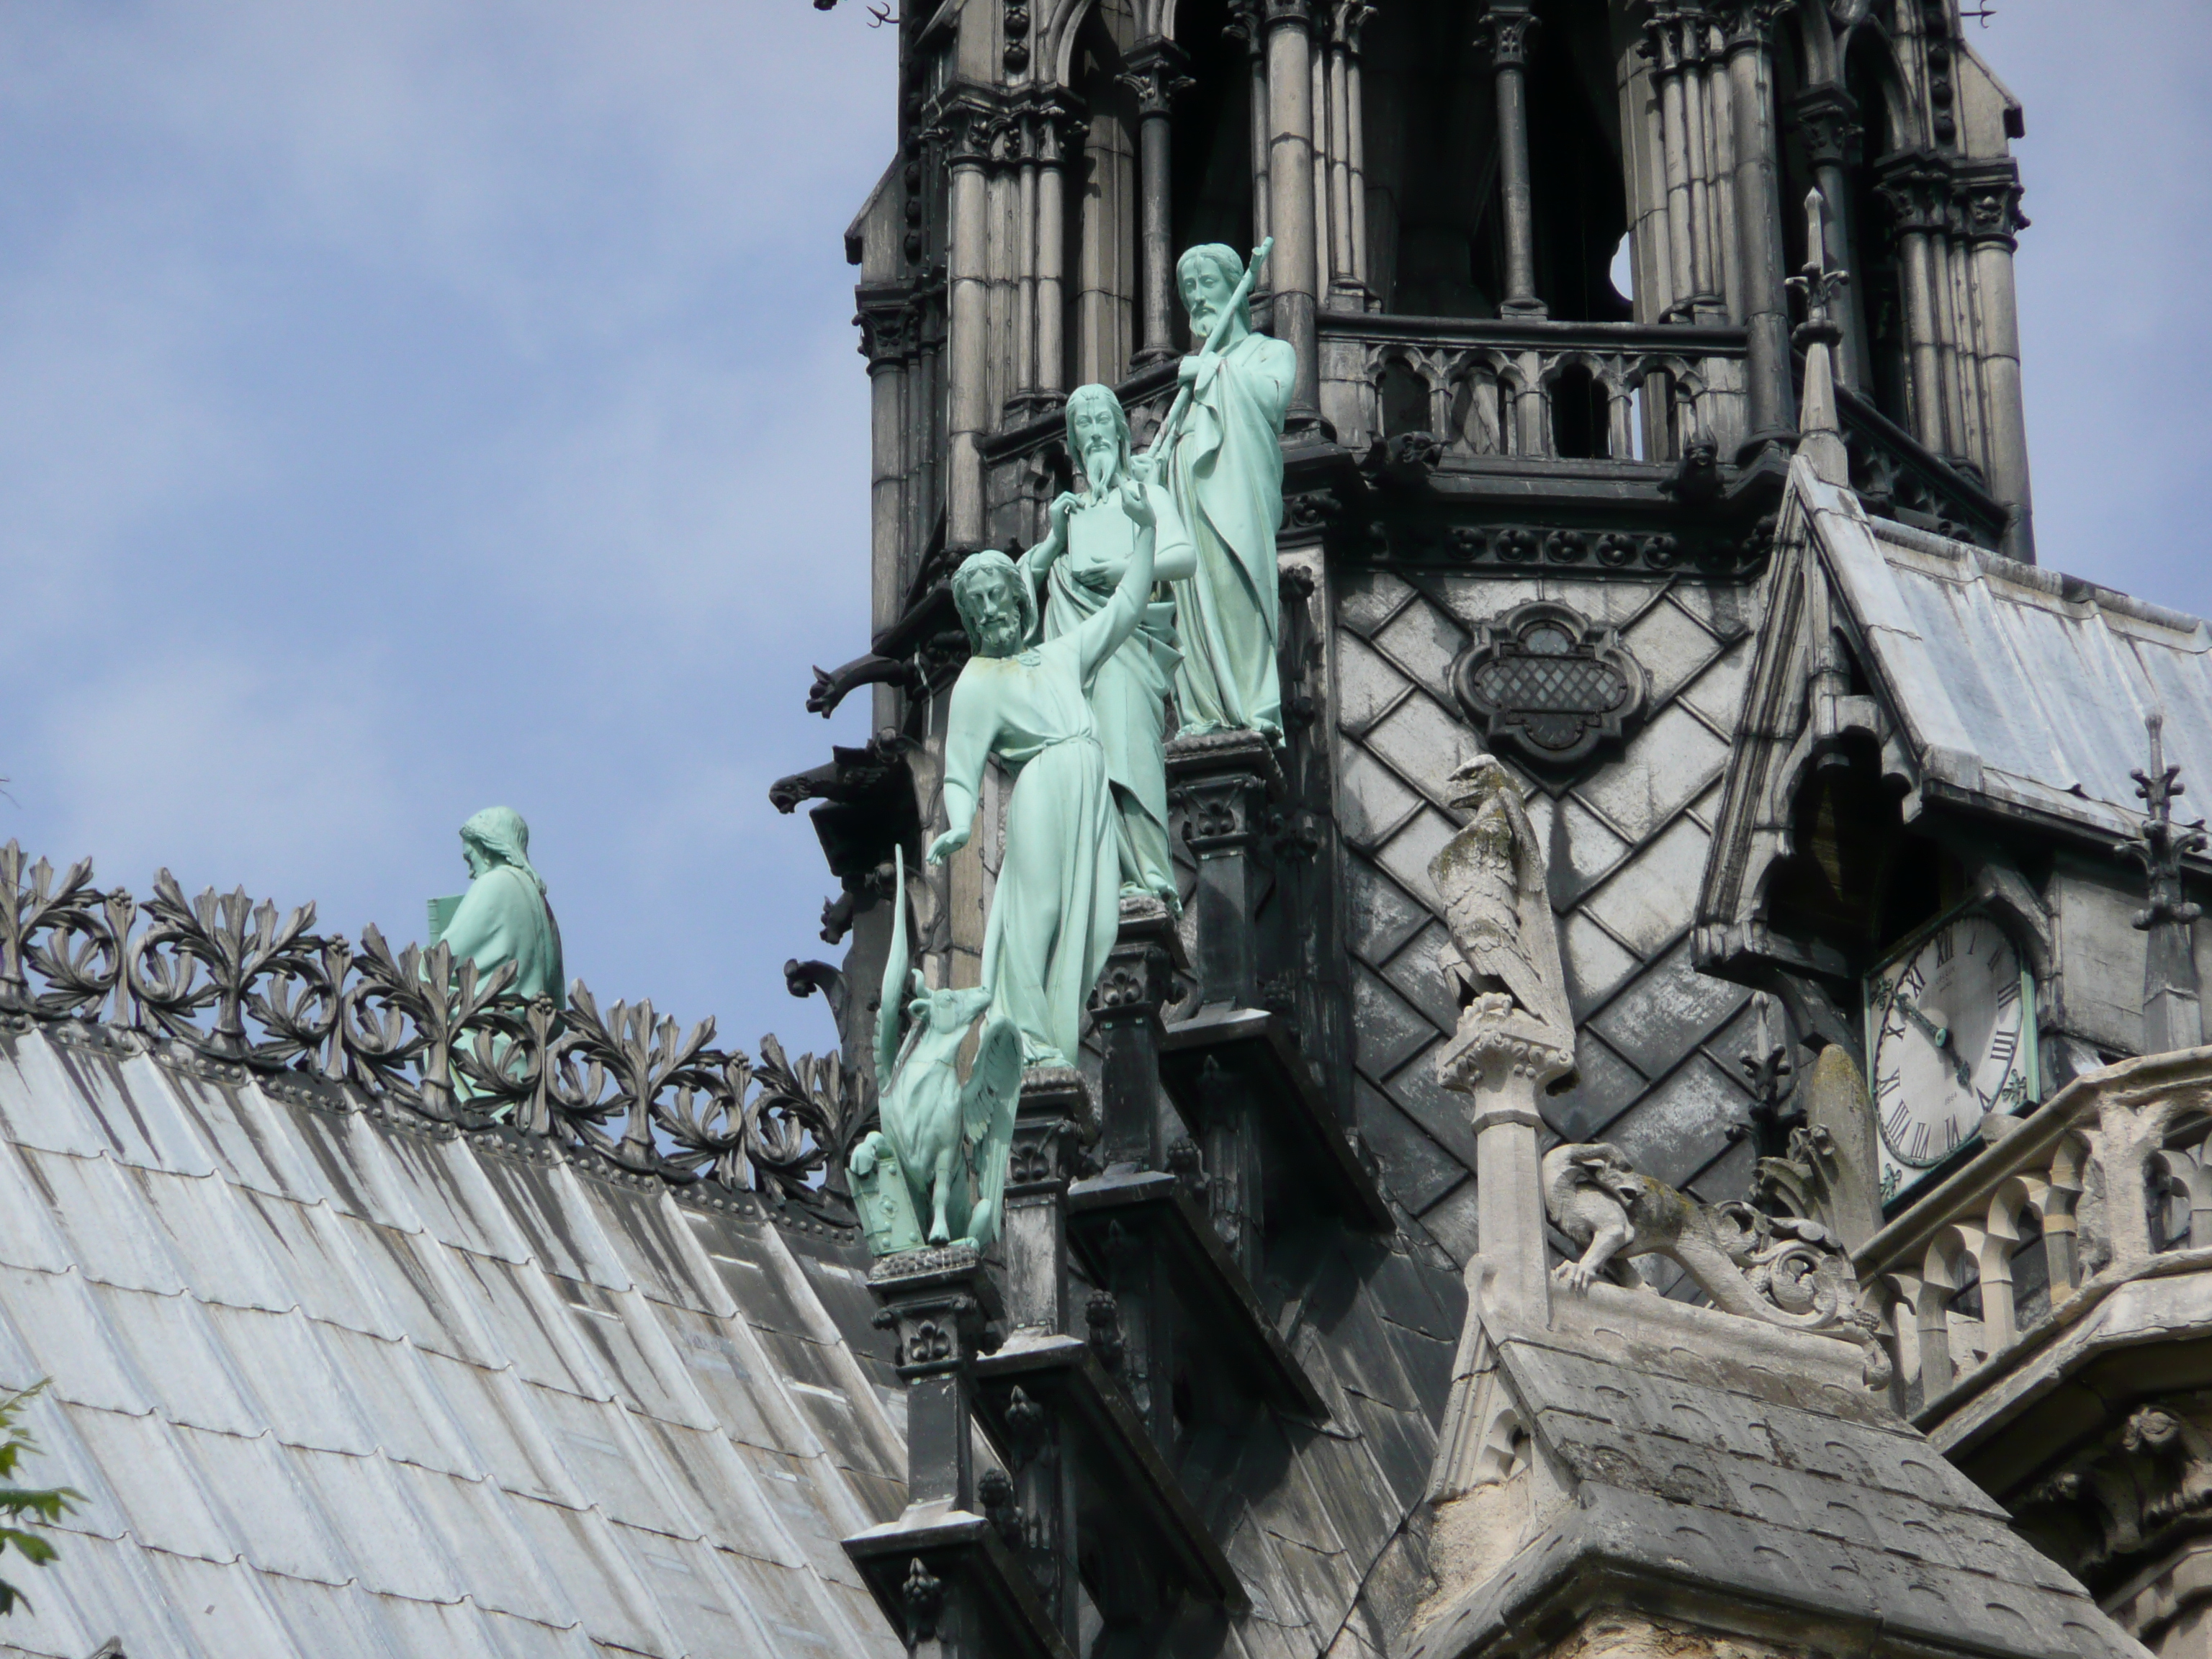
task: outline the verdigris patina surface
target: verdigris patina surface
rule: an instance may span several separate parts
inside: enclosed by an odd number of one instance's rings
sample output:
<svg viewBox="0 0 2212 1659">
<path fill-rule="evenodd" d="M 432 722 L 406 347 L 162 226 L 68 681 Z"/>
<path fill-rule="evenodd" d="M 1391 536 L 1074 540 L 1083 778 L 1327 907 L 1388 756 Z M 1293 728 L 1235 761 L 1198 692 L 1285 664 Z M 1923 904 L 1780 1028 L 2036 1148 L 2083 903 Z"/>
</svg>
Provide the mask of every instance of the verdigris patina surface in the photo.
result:
<svg viewBox="0 0 2212 1659">
<path fill-rule="evenodd" d="M 1099 667 L 1091 684 L 1090 701 L 1112 791 L 1121 894 L 1157 897 L 1177 912 L 1180 903 L 1170 852 L 1164 747 L 1168 701 L 1179 660 L 1173 604 L 1146 605 L 1133 633 Z M 1066 408 L 1068 447 L 1082 467 L 1087 489 L 1063 494 L 1050 506 L 1048 535 L 1023 559 L 1024 571 L 1045 596 L 1042 625 L 1048 641 L 1070 635 L 1111 603 L 1142 530 L 1121 507 L 1116 486 L 1131 473 L 1129 426 L 1119 399 L 1109 387 L 1095 384 L 1076 388 Z M 1189 537 L 1170 497 L 1155 493 L 1154 580 L 1180 581 L 1192 576 L 1196 562 Z"/>
<path fill-rule="evenodd" d="M 1003 554 L 988 550 L 968 556 L 953 580 L 953 594 L 973 651 L 951 695 L 942 793 L 951 827 L 931 845 L 929 860 L 941 863 L 970 841 L 984 763 L 994 756 L 1016 780 L 1006 813 L 1004 854 L 985 930 L 981 981 L 992 990 L 991 1009 L 1012 1018 L 1019 1030 L 1026 1065 L 1068 1066 L 1076 1053 L 1084 1009 L 1118 933 L 1120 872 L 1115 811 L 1106 757 L 1087 694 L 1101 667 L 1132 636 L 1148 609 L 1154 564 L 1156 514 L 1150 489 L 1133 477 L 1115 492 L 1134 529 L 1126 567 L 1110 599 L 1069 633 L 1024 647 L 1034 629 L 1035 597 L 1020 568 Z"/>
<path fill-rule="evenodd" d="M 983 1249 L 997 1238 L 1022 1069 L 1020 1035 L 1012 1021 L 998 1015 L 986 1024 L 969 1078 L 963 1085 L 955 1068 L 957 1051 L 993 999 L 989 987 L 930 990 L 918 971 L 908 979 L 903 852 L 894 853 L 897 882 L 893 937 L 881 989 L 874 1054 L 882 1126 L 855 1146 L 848 1165 L 859 1218 L 872 1252 L 880 1257 L 957 1239 Z M 902 1008 L 913 1023 L 901 1041 Z"/>
<path fill-rule="evenodd" d="M 1264 249 L 1255 253 L 1250 271 L 1228 246 L 1207 243 L 1185 251 L 1176 269 L 1181 296 L 1204 349 L 1182 363 L 1178 375 L 1188 394 L 1179 430 L 1173 412 L 1151 453 L 1164 462 L 1175 504 L 1194 543 L 1195 571 L 1174 585 L 1182 657 L 1176 688 L 1184 734 L 1195 736 L 1222 729 L 1249 729 L 1281 739 L 1280 691 L 1276 658 L 1279 608 L 1275 548 L 1283 512 L 1284 465 L 1279 442 L 1296 375 L 1297 354 L 1291 343 L 1252 331 L 1248 298 Z"/>
<path fill-rule="evenodd" d="M 560 1006 L 563 995 L 563 965 L 560 935 L 543 880 L 528 860 L 529 830 L 525 820 L 511 808 L 492 805 L 472 815 L 459 829 L 463 853 L 472 882 L 464 895 L 430 901 L 430 945 L 447 944 L 456 963 L 471 960 L 483 976 L 512 962 L 517 970 L 506 992 L 526 1000 L 543 996 Z"/>
</svg>

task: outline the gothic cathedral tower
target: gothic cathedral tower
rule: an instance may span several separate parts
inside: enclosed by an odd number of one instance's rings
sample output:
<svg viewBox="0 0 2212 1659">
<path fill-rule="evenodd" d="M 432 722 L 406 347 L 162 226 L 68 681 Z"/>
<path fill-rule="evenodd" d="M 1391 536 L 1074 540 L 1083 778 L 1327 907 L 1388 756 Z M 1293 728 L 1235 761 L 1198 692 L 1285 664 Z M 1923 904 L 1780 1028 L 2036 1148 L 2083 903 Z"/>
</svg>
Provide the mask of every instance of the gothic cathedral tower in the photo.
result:
<svg viewBox="0 0 2212 1659">
<path fill-rule="evenodd" d="M 1452 821 L 1437 790 L 1455 754 L 1483 746 L 1516 769 L 1547 844 L 1581 1046 L 1578 1085 L 1553 1103 L 1560 1133 L 1619 1140 L 1664 1179 L 1727 1197 L 1741 1191 L 1753 1152 L 1726 1132 L 1745 1109 L 1755 1010 L 1745 988 L 1698 972 L 1692 912 L 1735 728 L 1802 379 L 1792 277 L 1822 260 L 1842 270 L 1836 395 L 1852 484 L 1871 514 L 2033 560 L 2011 266 L 2020 191 L 2008 150 L 2022 112 L 1969 45 L 1955 0 L 1771 0 L 1656 6 L 1637 0 L 910 0 L 901 14 L 899 151 L 848 234 L 872 394 L 872 647 L 817 686 L 817 705 L 872 683 L 877 744 L 843 755 L 817 823 L 843 888 L 825 933 L 854 932 L 850 983 L 880 975 L 890 851 L 871 790 L 906 796 L 933 831 L 931 746 L 963 649 L 947 579 L 971 550 L 1030 544 L 1072 471 L 1058 409 L 1075 384 L 1115 385 L 1142 445 L 1171 398 L 1186 330 L 1172 283 L 1176 253 L 1196 242 L 1274 243 L 1256 314 L 1297 351 L 1280 555 L 1288 750 L 1255 832 L 1266 866 L 1240 1000 L 1274 1009 L 1322 1075 L 1334 1108 L 1384 1161 L 1398 1200 L 1447 1233 L 1472 1200 L 1468 1139 L 1437 1093 L 1431 1055 L 1455 1017 L 1434 965 L 1442 925 L 1425 870 Z M 935 974 L 972 983 L 994 854 L 986 833 L 925 898 L 921 934 Z M 1784 992 L 1791 1028 L 1856 1042 L 1856 1013 L 1812 979 Z"/>
</svg>

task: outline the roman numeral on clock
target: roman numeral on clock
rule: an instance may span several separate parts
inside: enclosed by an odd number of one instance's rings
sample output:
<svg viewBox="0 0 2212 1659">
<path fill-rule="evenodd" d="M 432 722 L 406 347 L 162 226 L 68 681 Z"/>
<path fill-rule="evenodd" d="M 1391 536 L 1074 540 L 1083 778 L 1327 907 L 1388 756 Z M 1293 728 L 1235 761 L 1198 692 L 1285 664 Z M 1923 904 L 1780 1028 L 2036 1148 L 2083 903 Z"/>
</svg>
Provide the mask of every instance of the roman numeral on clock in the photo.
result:
<svg viewBox="0 0 2212 1659">
<path fill-rule="evenodd" d="M 1936 963 L 1939 967 L 1947 964 L 1952 960 L 1955 951 L 1955 944 L 1952 934 L 1948 932 L 1938 936 L 1936 942 Z"/>
<path fill-rule="evenodd" d="M 1996 994 L 1996 1004 L 2000 1010 L 2008 1007 L 2019 1001 L 2021 988 L 2017 980 L 2009 980 L 1998 988 Z"/>
<path fill-rule="evenodd" d="M 2015 1031 L 1999 1031 L 1992 1036 L 1989 1048 L 1989 1057 L 2008 1068 L 2017 1048 L 2020 1035 Z"/>
<path fill-rule="evenodd" d="M 1884 1121 L 1883 1127 L 1887 1137 L 1893 1146 L 1902 1144 L 1906 1131 L 1911 1122 L 1910 1109 L 1905 1103 L 1900 1101 Z"/>
</svg>

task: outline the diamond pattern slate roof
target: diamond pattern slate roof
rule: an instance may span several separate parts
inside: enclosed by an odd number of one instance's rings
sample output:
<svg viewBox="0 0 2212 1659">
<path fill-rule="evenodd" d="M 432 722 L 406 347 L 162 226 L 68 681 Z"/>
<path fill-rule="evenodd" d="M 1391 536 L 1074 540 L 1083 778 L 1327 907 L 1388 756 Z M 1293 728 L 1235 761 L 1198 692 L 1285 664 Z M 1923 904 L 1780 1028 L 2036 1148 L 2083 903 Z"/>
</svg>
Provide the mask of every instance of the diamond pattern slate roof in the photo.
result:
<svg viewBox="0 0 2212 1659">
<path fill-rule="evenodd" d="M 0 1652 L 81 1659 L 117 1635 L 127 1652 L 180 1656 L 459 1656 L 901 1654 L 837 1542 L 903 1504 L 902 1402 L 866 1324 L 867 1302 L 845 1247 L 485 1140 L 285 1099 L 143 1055 L 125 1057 L 38 1033 L 0 1033 L 0 1387 L 52 1381 L 31 1413 L 42 1481 L 77 1486 L 88 1502 L 64 1523 L 58 1565 L 28 1576 L 34 1610 L 0 1625 Z"/>
<path fill-rule="evenodd" d="M 1358 1127 L 1384 1161 L 1391 1191 L 1462 1260 L 1473 1243 L 1473 1150 L 1459 1107 L 1435 1084 L 1433 1051 L 1453 1030 L 1457 1007 L 1435 964 L 1446 935 L 1425 866 L 1464 817 L 1443 804 L 1442 784 L 1460 755 L 1480 745 L 1449 691 L 1449 665 L 1480 623 L 1541 598 L 1614 627 L 1650 678 L 1650 706 L 1617 754 L 1601 758 L 1554 793 L 1527 784 L 1528 812 L 1553 867 L 1553 902 L 1580 1042 L 1578 1087 L 1544 1103 L 1550 1125 L 1565 1139 L 1615 1140 L 1644 1170 L 1707 1198 L 1735 1195 L 1748 1176 L 1748 1146 L 1731 1150 L 1723 1133 L 1748 1098 L 1735 1059 L 1750 1049 L 1748 993 L 1694 972 L 1686 943 L 1752 647 L 1749 591 L 1728 583 L 1562 577 L 1413 577 L 1370 569 L 1342 575 L 1331 663 L 1338 717 L 1338 820 L 1346 842 L 1346 936 L 1353 956 Z M 1499 757 L 1529 779 L 1514 755 Z"/>
<path fill-rule="evenodd" d="M 1566 1474 L 1573 1500 L 1497 1574 L 1442 1608 L 1405 1650 L 1406 1659 L 1452 1659 L 1480 1652 L 1528 1624 L 1546 1601 L 1571 1597 L 1576 1581 L 1609 1580 L 1603 1602 L 1620 1606 L 1630 1584 L 1683 1586 L 1708 1604 L 1718 1595 L 1784 1617 L 1857 1626 L 1883 1650 L 2140 1659 L 2148 1652 L 2101 1613 L 2080 1584 L 2012 1531 L 2003 1511 L 1876 1396 L 1733 1352 L 1726 1340 L 1641 1342 L 1593 1352 L 1568 1334 L 1499 1331 L 1496 1359 L 1537 1445 Z M 1729 1316 L 1685 1309 L 1713 1322 Z"/>
</svg>

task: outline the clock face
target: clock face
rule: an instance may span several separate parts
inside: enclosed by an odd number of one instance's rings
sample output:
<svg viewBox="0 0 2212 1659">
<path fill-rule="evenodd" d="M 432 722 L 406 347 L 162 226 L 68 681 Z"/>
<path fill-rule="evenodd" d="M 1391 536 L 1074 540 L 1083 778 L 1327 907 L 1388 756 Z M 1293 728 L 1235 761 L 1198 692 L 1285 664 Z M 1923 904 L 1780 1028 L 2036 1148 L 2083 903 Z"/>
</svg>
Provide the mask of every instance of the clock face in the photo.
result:
<svg viewBox="0 0 2212 1659">
<path fill-rule="evenodd" d="M 1868 983 L 1873 1102 L 1881 1134 L 1881 1191 L 1887 1200 L 1942 1161 L 1976 1133 L 1982 1116 L 1992 1111 L 2016 1111 L 2028 1101 L 2033 1079 L 2033 985 L 2008 936 L 1987 915 L 1971 913 L 1954 917 L 1879 970 Z"/>
</svg>

